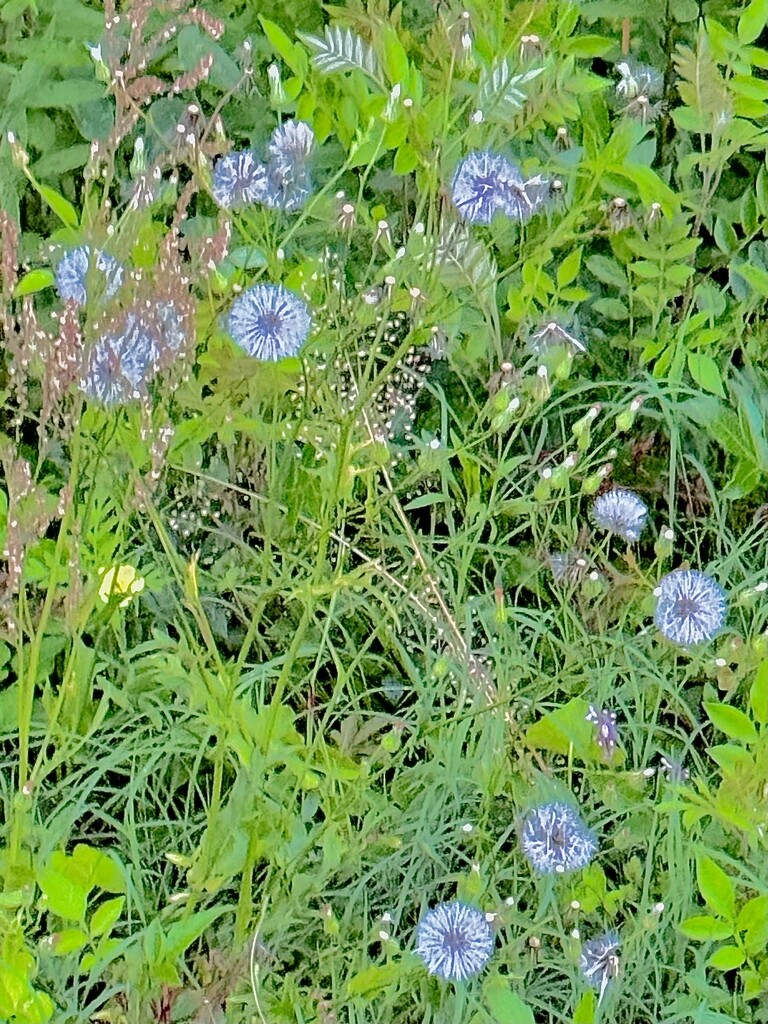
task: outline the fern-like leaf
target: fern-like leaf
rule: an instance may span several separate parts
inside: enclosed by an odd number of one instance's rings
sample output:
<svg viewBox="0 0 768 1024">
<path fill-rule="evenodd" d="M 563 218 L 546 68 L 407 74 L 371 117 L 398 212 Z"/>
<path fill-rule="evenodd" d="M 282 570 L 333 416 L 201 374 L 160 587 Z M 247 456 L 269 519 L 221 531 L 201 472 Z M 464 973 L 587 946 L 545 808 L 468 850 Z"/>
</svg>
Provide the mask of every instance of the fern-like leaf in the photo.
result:
<svg viewBox="0 0 768 1024">
<path fill-rule="evenodd" d="M 376 55 L 370 46 L 356 33 L 351 29 L 338 26 L 326 26 L 322 37 L 299 33 L 300 39 L 314 50 L 312 61 L 315 67 L 327 74 L 355 70 L 362 71 L 378 84 L 380 84 L 378 63 Z"/>
<path fill-rule="evenodd" d="M 695 50 L 683 45 L 678 46 L 674 56 L 675 69 L 680 77 L 677 86 L 681 98 L 685 104 L 704 125 L 706 130 L 711 130 L 712 121 L 729 117 L 731 105 L 730 97 L 726 83 L 711 52 L 710 45 L 706 34 L 702 31 L 699 35 Z"/>
<path fill-rule="evenodd" d="M 478 109 L 482 111 L 486 119 L 508 119 L 521 109 L 526 99 L 526 95 L 519 87 L 539 76 L 544 68 L 533 68 L 514 76 L 506 58 L 493 65 L 491 69 L 483 69 L 479 80 L 477 96 Z"/>
</svg>

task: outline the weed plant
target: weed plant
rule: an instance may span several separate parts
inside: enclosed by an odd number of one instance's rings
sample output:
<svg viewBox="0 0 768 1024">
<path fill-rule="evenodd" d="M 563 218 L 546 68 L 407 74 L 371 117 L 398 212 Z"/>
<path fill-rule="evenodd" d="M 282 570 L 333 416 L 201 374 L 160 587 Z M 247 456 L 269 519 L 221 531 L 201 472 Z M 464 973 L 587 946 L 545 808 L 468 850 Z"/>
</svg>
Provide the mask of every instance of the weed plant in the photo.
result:
<svg viewBox="0 0 768 1024">
<path fill-rule="evenodd" d="M 768 574 L 768 328 L 768 0 L 582 0 L 302 3 L 8 0 L 0 16 L 0 238 L 0 463 L 0 1018 L 16 1024 L 175 1021 L 281 1024 L 743 1024 L 768 1020 Z"/>
</svg>

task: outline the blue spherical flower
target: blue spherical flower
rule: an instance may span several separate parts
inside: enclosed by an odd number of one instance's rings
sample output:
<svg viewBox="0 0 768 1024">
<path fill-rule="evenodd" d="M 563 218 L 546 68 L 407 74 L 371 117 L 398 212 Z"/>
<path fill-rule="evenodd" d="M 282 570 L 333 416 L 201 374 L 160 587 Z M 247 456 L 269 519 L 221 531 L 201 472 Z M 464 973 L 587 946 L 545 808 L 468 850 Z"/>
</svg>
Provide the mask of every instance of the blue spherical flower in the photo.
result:
<svg viewBox="0 0 768 1024">
<path fill-rule="evenodd" d="M 64 253 L 56 269 L 56 282 L 59 295 L 64 301 L 73 301 L 80 305 L 86 305 L 86 289 L 91 261 L 91 248 L 87 245 L 83 245 Z M 95 250 L 93 261 L 94 267 L 105 278 L 105 294 L 108 298 L 116 294 L 123 281 L 123 267 L 115 258 L 99 250 Z"/>
<path fill-rule="evenodd" d="M 80 384 L 82 391 L 90 398 L 111 406 L 141 397 L 152 374 L 154 361 L 153 341 L 148 331 L 140 329 L 134 318 L 121 334 L 106 334 L 91 349 L 85 375 Z"/>
<path fill-rule="evenodd" d="M 276 361 L 286 357 L 296 355 L 308 337 L 312 322 L 310 312 L 302 299 L 281 285 L 261 284 L 253 287 L 242 293 L 233 304 L 227 321 L 229 332 L 248 354 L 262 360 Z"/>
<path fill-rule="evenodd" d="M 657 628 L 667 639 L 684 646 L 690 646 L 711 640 L 723 625 L 727 612 L 727 600 L 725 592 L 715 580 L 698 570 L 676 570 L 663 577 L 655 593 L 658 598 L 654 619 Z"/>
<path fill-rule="evenodd" d="M 619 960 L 615 953 L 620 943 L 619 936 L 616 931 L 609 931 L 584 943 L 582 947 L 580 959 L 580 967 L 583 975 L 589 983 L 603 992 L 609 981 L 617 976 L 619 972 Z"/>
<path fill-rule="evenodd" d="M 458 901 L 443 903 L 428 911 L 418 926 L 416 953 L 420 956 L 430 974 L 438 975 L 445 979 L 460 982 L 481 971 L 492 955 L 494 944 L 493 932 L 484 915 L 480 910 Z"/>
<path fill-rule="evenodd" d="M 525 815 L 521 835 L 521 847 L 535 870 L 543 874 L 560 874 L 586 867 L 597 852 L 598 843 L 594 834 L 584 823 L 575 809 L 564 803 L 553 802 L 533 808 Z"/>
<path fill-rule="evenodd" d="M 622 537 L 628 542 L 638 542 L 645 525 L 648 513 L 647 507 L 640 497 L 629 489 L 616 487 L 597 497 L 592 508 L 592 517 L 598 526 Z"/>
<path fill-rule="evenodd" d="M 312 182 L 308 163 L 314 144 L 314 135 L 311 128 L 304 122 L 288 121 L 274 130 L 269 147 L 270 156 L 267 167 L 267 187 L 262 201 L 269 207 L 292 212 L 303 206 L 312 191 Z"/>
<path fill-rule="evenodd" d="M 272 161 L 277 164 L 297 166 L 305 164 L 312 152 L 315 140 L 313 131 L 309 125 L 300 121 L 287 121 L 274 130 L 269 146 L 269 151 Z"/>
<path fill-rule="evenodd" d="M 616 712 L 605 708 L 599 709 L 590 703 L 586 717 L 587 721 L 595 725 L 595 739 L 602 752 L 605 759 L 610 761 L 619 741 L 619 732 L 617 726 L 617 717 Z"/>
<path fill-rule="evenodd" d="M 549 195 L 549 183 L 539 176 L 524 182 L 518 168 L 504 156 L 488 151 L 473 151 L 466 156 L 457 167 L 451 186 L 453 201 L 460 214 L 467 222 L 489 225 L 498 211 L 511 218 L 523 221 L 528 220 Z"/>
<path fill-rule="evenodd" d="M 212 193 L 216 202 L 225 209 L 234 209 L 264 200 L 268 187 L 266 169 L 256 158 L 251 150 L 229 153 L 220 158 L 214 166 L 212 186 Z"/>
</svg>

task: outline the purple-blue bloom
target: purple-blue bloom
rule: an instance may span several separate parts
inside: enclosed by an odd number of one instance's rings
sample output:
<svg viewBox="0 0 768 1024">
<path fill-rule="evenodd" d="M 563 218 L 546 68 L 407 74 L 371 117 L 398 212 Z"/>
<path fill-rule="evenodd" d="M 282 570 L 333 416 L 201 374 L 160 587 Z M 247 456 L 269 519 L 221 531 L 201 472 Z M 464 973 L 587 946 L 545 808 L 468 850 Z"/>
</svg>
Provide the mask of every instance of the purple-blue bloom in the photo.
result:
<svg viewBox="0 0 768 1024">
<path fill-rule="evenodd" d="M 470 223 L 490 225 L 495 215 L 500 211 L 510 218 L 527 221 L 549 194 L 549 184 L 538 176 L 525 182 L 518 168 L 504 156 L 487 150 L 470 152 L 459 164 L 454 175 L 451 187 L 453 202 L 462 217 Z"/>
<path fill-rule="evenodd" d="M 111 405 L 123 403 L 142 396 L 152 372 L 154 359 L 152 338 L 148 331 L 142 329 L 134 318 L 122 334 L 106 334 L 91 349 L 85 375 L 80 384 L 82 391 L 90 398 Z"/>
<path fill-rule="evenodd" d="M 216 202 L 225 209 L 236 209 L 243 206 L 264 201 L 268 187 L 266 169 L 256 158 L 251 150 L 228 153 L 220 158 L 214 166 L 212 186 L 212 193 Z"/>
<path fill-rule="evenodd" d="M 491 957 L 494 946 L 494 937 L 492 929 L 481 911 L 458 900 L 448 903 L 443 903 L 428 911 L 418 925 L 416 952 L 424 962 L 429 973 L 452 981 L 461 982 L 481 971 Z"/>
<path fill-rule="evenodd" d="M 250 355 L 261 360 L 276 361 L 297 354 L 308 337 L 312 323 L 310 312 L 305 302 L 297 295 L 280 284 L 259 284 L 242 293 L 233 303 L 227 322 L 228 330 L 237 343 Z"/>
<path fill-rule="evenodd" d="M 711 640 L 723 625 L 727 612 L 727 598 L 724 590 L 714 579 L 697 570 L 676 570 L 663 577 L 655 593 L 658 599 L 654 619 L 657 628 L 668 639 L 683 646 L 690 646 Z"/>
<path fill-rule="evenodd" d="M 580 961 L 581 972 L 589 983 L 603 992 L 609 981 L 617 976 L 619 972 L 619 960 L 615 952 L 619 948 L 620 941 L 618 932 L 612 930 L 586 942 L 582 946 Z"/>
<path fill-rule="evenodd" d="M 75 302 L 79 305 L 85 305 L 87 297 L 86 288 L 91 260 L 91 248 L 87 245 L 83 245 L 64 253 L 56 269 L 56 282 L 58 293 L 62 300 Z M 105 295 L 109 298 L 115 295 L 123 281 L 123 267 L 114 257 L 97 249 L 94 254 L 94 267 L 105 277 Z"/>
<path fill-rule="evenodd" d="M 531 809 L 524 818 L 520 840 L 523 851 L 535 870 L 543 874 L 560 874 L 586 867 L 598 851 L 598 842 L 593 832 L 585 825 L 577 811 L 567 803 L 552 802 Z"/>
<path fill-rule="evenodd" d="M 628 542 L 638 542 L 645 525 L 648 513 L 647 506 L 637 494 L 626 488 L 616 487 L 604 493 L 596 498 L 592 508 L 592 517 L 598 526 L 622 537 Z"/>
<path fill-rule="evenodd" d="M 292 212 L 302 207 L 312 190 L 312 183 L 308 165 L 308 161 L 314 146 L 314 135 L 309 125 L 300 121 L 287 121 L 274 130 L 269 147 L 270 156 L 267 165 L 267 175 L 268 183 L 262 200 L 266 206 Z"/>
</svg>

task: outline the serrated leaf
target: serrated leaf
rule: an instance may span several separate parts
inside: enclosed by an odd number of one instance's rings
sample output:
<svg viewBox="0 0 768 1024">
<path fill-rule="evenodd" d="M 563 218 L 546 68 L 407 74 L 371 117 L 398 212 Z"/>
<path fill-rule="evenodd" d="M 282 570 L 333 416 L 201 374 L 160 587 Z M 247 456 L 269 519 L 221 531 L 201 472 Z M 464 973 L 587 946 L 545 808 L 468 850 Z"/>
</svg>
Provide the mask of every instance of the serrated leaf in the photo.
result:
<svg viewBox="0 0 768 1024">
<path fill-rule="evenodd" d="M 738 40 L 743 44 L 749 44 L 756 40 L 768 23 L 768 0 L 752 0 L 740 16 L 737 27 Z"/>
<path fill-rule="evenodd" d="M 339 26 L 325 26 L 324 37 L 299 33 L 299 38 L 315 51 L 312 57 L 312 62 L 317 69 L 327 74 L 356 70 L 362 71 L 380 86 L 378 59 L 372 48 L 353 30 Z"/>
<path fill-rule="evenodd" d="M 718 916 L 732 921 L 735 916 L 735 889 L 732 881 L 722 868 L 709 857 L 699 853 L 696 857 L 696 868 L 698 887 L 701 894 L 707 904 Z"/>
<path fill-rule="evenodd" d="M 709 957 L 707 964 L 710 967 L 722 970 L 732 970 L 742 966 L 746 958 L 744 952 L 735 945 L 727 945 L 718 950 Z"/>
<path fill-rule="evenodd" d="M 758 742 L 758 733 L 752 721 L 746 713 L 737 708 L 708 701 L 704 706 L 708 716 L 717 729 L 732 738 L 748 744 L 752 744 Z"/>
<path fill-rule="evenodd" d="M 513 74 L 508 61 L 505 58 L 488 69 L 483 67 L 478 85 L 477 106 L 483 113 L 487 120 L 500 119 L 508 119 L 521 109 L 526 99 L 526 94 L 519 88 L 542 73 L 543 68 L 533 68 L 519 74 Z"/>
<path fill-rule="evenodd" d="M 626 290 L 627 282 L 625 273 L 621 266 L 613 260 L 604 256 L 596 254 L 587 259 L 586 265 L 589 270 L 597 279 L 622 291 Z"/>
<path fill-rule="evenodd" d="M 577 277 L 581 266 L 582 248 L 578 247 L 571 252 L 563 261 L 558 268 L 556 276 L 558 287 L 561 289 L 571 284 Z"/>
<path fill-rule="evenodd" d="M 679 926 L 680 932 L 687 937 L 696 941 L 721 941 L 731 937 L 733 933 L 733 927 L 726 922 L 708 915 L 691 916 L 682 921 Z"/>
</svg>

